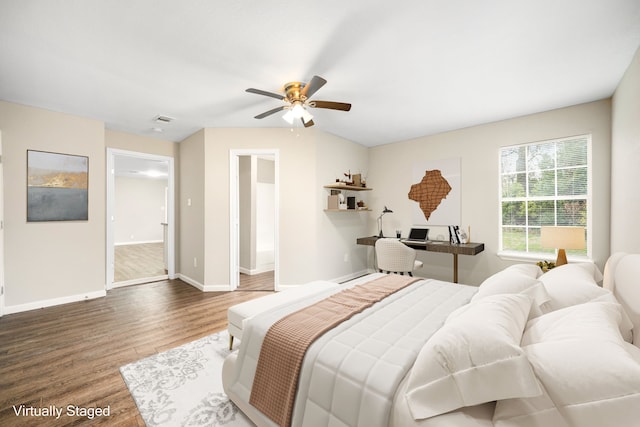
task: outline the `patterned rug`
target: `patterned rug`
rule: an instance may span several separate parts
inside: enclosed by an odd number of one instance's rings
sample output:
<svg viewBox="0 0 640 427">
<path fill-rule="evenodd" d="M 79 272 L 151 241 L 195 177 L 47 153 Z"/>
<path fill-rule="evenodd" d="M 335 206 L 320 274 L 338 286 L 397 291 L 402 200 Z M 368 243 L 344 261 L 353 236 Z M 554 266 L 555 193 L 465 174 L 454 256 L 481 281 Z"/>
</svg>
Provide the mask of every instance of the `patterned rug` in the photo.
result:
<svg viewBox="0 0 640 427">
<path fill-rule="evenodd" d="M 223 391 L 221 376 L 223 359 L 229 354 L 228 346 L 229 338 L 227 330 L 149 357 L 120 368 L 121 373 L 147 426 L 205 426 L 250 427 L 255 426 L 228 398 Z"/>
</svg>

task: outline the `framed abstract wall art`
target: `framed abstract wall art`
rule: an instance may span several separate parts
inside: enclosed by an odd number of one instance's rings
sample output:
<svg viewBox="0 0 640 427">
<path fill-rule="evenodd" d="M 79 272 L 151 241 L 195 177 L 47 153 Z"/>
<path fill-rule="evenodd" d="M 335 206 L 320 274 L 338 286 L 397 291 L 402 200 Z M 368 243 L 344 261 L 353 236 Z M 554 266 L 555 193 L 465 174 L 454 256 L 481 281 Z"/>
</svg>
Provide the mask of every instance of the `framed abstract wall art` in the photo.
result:
<svg viewBox="0 0 640 427">
<path fill-rule="evenodd" d="M 32 150 L 27 150 L 27 222 L 58 221 L 88 221 L 88 157 Z"/>
<path fill-rule="evenodd" d="M 415 202 L 412 207 L 412 216 L 413 224 L 419 225 L 444 226 L 451 224 L 459 224 L 461 216 L 461 158 L 451 158 L 449 159 L 420 161 L 413 164 L 413 181 L 407 197 Z"/>
</svg>

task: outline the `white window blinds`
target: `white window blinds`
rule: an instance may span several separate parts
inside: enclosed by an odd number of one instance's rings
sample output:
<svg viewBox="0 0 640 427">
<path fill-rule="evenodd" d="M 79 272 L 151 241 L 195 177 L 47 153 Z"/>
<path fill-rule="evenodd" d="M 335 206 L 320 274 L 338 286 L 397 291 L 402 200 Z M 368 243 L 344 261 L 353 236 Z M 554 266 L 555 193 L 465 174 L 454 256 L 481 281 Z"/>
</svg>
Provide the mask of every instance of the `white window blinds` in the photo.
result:
<svg viewBox="0 0 640 427">
<path fill-rule="evenodd" d="M 540 226 L 578 226 L 585 227 L 589 236 L 588 224 L 590 200 L 590 183 L 589 158 L 591 139 L 590 135 L 579 136 L 515 146 L 505 147 L 500 150 L 500 168 L 501 252 L 548 254 L 554 252 L 555 248 L 543 248 L 540 244 Z M 569 254 L 587 256 L 590 252 L 590 247 L 583 250 L 568 251 Z"/>
</svg>

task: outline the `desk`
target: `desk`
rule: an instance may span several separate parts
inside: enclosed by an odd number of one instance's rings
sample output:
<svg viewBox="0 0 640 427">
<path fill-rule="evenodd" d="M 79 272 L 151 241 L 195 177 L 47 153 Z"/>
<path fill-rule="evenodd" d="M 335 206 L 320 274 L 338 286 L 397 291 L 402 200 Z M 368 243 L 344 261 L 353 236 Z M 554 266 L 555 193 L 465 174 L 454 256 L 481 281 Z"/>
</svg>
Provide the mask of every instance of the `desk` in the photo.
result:
<svg viewBox="0 0 640 427">
<path fill-rule="evenodd" d="M 418 250 L 423 250 L 431 252 L 449 253 L 453 255 L 453 282 L 458 283 L 458 255 L 475 255 L 483 251 L 484 251 L 484 243 L 452 244 L 448 242 L 443 242 L 429 241 L 424 244 L 411 244 L 403 241 L 408 246 Z M 375 242 L 381 237 L 375 236 L 357 238 L 357 244 L 362 245 L 375 246 Z"/>
</svg>

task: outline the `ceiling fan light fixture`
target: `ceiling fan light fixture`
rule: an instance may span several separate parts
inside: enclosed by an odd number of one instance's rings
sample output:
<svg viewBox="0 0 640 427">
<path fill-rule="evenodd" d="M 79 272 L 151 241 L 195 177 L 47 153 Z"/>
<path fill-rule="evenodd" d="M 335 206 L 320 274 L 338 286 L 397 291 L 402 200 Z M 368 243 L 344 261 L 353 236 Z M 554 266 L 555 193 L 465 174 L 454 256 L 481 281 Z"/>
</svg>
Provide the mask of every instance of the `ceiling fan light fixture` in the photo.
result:
<svg viewBox="0 0 640 427">
<path fill-rule="evenodd" d="M 253 88 L 246 89 L 246 92 L 275 98 L 284 101 L 284 105 L 269 110 L 255 116 L 254 119 L 262 119 L 284 110 L 283 119 L 293 126 L 295 120 L 301 120 L 305 128 L 314 126 L 313 117 L 309 112 L 307 107 L 346 111 L 350 110 L 352 104 L 338 102 L 326 101 L 317 101 L 310 99 L 315 93 L 328 82 L 319 76 L 314 76 L 308 83 L 298 82 L 291 82 L 284 85 L 284 95 Z"/>
<path fill-rule="evenodd" d="M 294 102 L 292 106 L 287 109 L 287 112 L 283 115 L 283 119 L 289 123 L 289 124 L 293 124 L 295 120 L 302 119 L 305 124 L 309 122 L 313 119 L 313 116 L 304 108 L 303 104 L 298 102 Z"/>
<path fill-rule="evenodd" d="M 306 111 L 300 102 L 295 102 L 291 111 L 293 115 L 294 118 L 299 119 L 303 117 Z"/>
<path fill-rule="evenodd" d="M 293 124 L 295 117 L 294 113 L 293 113 L 292 109 L 288 109 L 286 113 L 283 115 L 283 119 L 289 123 L 289 124 Z"/>
<path fill-rule="evenodd" d="M 313 119 L 313 117 L 307 110 L 303 108 L 302 117 L 302 119 L 305 124 L 309 122 Z"/>
</svg>

